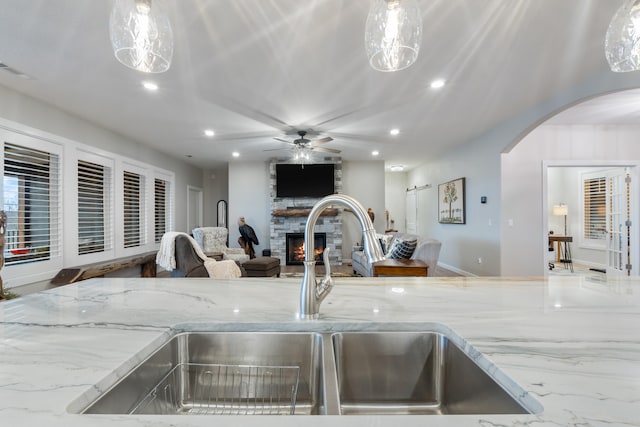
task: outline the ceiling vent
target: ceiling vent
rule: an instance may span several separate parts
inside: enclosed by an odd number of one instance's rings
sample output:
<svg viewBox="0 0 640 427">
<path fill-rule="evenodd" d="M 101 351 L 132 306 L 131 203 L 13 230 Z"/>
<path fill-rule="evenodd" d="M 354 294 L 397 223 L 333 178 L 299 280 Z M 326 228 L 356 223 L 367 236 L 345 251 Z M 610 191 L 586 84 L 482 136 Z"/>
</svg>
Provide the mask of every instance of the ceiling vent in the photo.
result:
<svg viewBox="0 0 640 427">
<path fill-rule="evenodd" d="M 0 71 L 4 71 L 11 74 L 24 79 L 32 79 L 32 77 L 21 72 L 11 67 L 4 63 L 0 62 Z"/>
</svg>

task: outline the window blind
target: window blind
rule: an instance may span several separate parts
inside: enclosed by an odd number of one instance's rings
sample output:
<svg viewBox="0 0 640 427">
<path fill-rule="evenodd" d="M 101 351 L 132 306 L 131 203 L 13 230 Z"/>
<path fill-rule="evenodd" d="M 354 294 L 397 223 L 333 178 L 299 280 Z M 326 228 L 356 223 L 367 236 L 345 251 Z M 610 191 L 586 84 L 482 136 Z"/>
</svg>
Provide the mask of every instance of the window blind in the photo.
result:
<svg viewBox="0 0 640 427">
<path fill-rule="evenodd" d="M 59 192 L 59 159 L 58 155 L 8 142 L 4 142 L 3 208 L 7 216 L 5 236 L 5 263 L 9 265 L 48 260 L 52 258 L 61 256 L 61 210 Z"/>
<path fill-rule="evenodd" d="M 146 243 L 145 234 L 145 214 L 144 203 L 145 198 L 144 185 L 144 176 L 132 172 L 124 171 L 124 189 L 123 193 L 124 199 L 124 210 L 123 214 L 124 224 L 124 247 L 127 248 L 140 246 Z"/>
<path fill-rule="evenodd" d="M 595 177 L 597 178 L 586 179 L 583 181 L 584 187 L 584 238 L 589 239 L 600 240 L 605 239 L 606 221 L 606 177 Z"/>
<path fill-rule="evenodd" d="M 78 254 L 84 254 L 102 252 L 112 249 L 112 228 L 110 212 L 111 204 L 111 173 L 108 167 L 79 159 L 78 167 Z"/>
<path fill-rule="evenodd" d="M 155 205 L 154 212 L 154 235 L 156 244 L 160 242 L 164 233 L 169 231 L 167 226 L 169 222 L 167 217 L 168 211 L 167 205 L 169 196 L 168 192 L 169 184 L 166 180 L 155 178 L 155 190 L 154 201 Z"/>
</svg>

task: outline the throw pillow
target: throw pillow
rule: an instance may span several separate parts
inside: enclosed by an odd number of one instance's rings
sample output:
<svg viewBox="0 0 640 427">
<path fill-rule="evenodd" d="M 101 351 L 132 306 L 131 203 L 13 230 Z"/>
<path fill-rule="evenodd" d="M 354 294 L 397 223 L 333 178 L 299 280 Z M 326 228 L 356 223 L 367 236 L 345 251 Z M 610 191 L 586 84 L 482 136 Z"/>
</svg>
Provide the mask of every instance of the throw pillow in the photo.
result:
<svg viewBox="0 0 640 427">
<path fill-rule="evenodd" d="M 390 249 L 391 248 L 393 239 L 394 239 L 394 235 L 390 234 L 383 234 L 379 236 L 383 252 L 383 254 L 387 254 Z"/>
<path fill-rule="evenodd" d="M 409 259 L 413 254 L 417 245 L 417 240 L 415 239 L 408 240 L 398 238 L 393 241 L 392 245 L 387 254 L 384 258 L 391 259 Z"/>
</svg>

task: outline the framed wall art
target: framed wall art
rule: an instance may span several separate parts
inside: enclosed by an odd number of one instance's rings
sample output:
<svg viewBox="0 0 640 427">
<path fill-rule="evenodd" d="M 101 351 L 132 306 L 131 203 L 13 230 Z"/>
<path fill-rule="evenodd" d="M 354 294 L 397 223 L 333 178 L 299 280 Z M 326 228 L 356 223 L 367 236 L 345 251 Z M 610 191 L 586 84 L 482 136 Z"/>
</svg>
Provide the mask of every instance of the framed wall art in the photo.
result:
<svg viewBox="0 0 640 427">
<path fill-rule="evenodd" d="M 438 213 L 439 223 L 448 224 L 466 224 L 465 207 L 465 178 L 463 177 L 438 185 Z"/>
</svg>

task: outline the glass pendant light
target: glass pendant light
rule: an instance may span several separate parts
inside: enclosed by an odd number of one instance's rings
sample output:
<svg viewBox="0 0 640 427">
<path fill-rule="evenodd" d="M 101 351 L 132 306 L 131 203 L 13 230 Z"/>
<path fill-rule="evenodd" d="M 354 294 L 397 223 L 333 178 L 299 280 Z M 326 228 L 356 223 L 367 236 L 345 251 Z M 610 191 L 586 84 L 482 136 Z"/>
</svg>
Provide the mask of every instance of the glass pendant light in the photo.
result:
<svg viewBox="0 0 640 427">
<path fill-rule="evenodd" d="M 626 72 L 640 70 L 640 0 L 627 0 L 618 10 L 611 20 L 606 34 L 605 43 L 605 52 L 606 58 L 612 71 L 617 72 Z"/>
<path fill-rule="evenodd" d="M 311 162 L 312 152 L 310 148 L 306 146 L 302 145 L 296 145 L 294 149 L 293 159 L 297 163 L 303 165 Z"/>
<path fill-rule="evenodd" d="M 372 0 L 371 7 L 367 19 L 365 33 L 365 45 L 370 64 L 375 70 L 387 72 L 398 71 L 407 68 L 415 62 L 418 56 L 422 35 L 422 16 L 416 0 Z"/>
<path fill-rule="evenodd" d="M 110 16 L 109 24 L 111 43 L 116 57 L 122 64 L 133 69 L 148 73 L 160 73 L 166 71 L 170 67 L 173 53 L 173 36 L 171 26 L 167 15 L 163 13 L 160 0 L 136 0 L 116 0 Z"/>
</svg>

